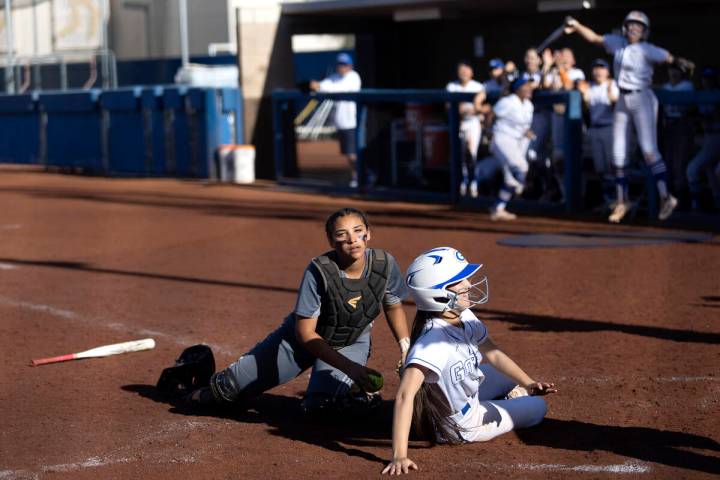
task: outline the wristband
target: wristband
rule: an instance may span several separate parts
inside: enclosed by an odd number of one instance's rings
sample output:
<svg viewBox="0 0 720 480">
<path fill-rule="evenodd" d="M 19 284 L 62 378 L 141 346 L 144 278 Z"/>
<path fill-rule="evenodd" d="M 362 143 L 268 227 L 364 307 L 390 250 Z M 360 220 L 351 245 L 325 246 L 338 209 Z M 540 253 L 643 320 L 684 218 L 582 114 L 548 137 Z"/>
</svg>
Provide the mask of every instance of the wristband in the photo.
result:
<svg viewBox="0 0 720 480">
<path fill-rule="evenodd" d="M 404 337 L 398 341 L 398 343 L 400 347 L 402 353 L 407 353 L 410 347 L 410 340 L 408 337 Z"/>
</svg>

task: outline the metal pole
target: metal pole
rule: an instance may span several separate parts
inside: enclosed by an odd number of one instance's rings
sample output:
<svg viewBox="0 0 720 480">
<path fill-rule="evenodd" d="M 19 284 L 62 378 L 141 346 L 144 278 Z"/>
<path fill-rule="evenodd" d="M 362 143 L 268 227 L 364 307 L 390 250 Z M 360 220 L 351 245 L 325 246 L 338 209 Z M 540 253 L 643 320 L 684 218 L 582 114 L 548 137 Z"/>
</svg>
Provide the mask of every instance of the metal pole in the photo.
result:
<svg viewBox="0 0 720 480">
<path fill-rule="evenodd" d="M 32 11 L 33 33 L 33 55 L 38 55 L 38 34 L 37 15 L 36 8 L 37 0 L 32 0 Z"/>
<path fill-rule="evenodd" d="M 187 1 L 188 0 L 178 0 L 179 12 L 179 22 L 181 50 L 182 68 L 186 68 L 189 63 L 188 31 Z"/>
<path fill-rule="evenodd" d="M 6 36 L 6 49 L 7 47 L 5 74 L 6 92 L 11 94 L 15 92 L 14 58 L 13 53 L 14 49 L 13 34 L 12 4 L 11 0 L 5 0 L 5 6 Z"/>
<path fill-rule="evenodd" d="M 111 83 L 108 50 L 108 14 L 109 10 L 107 5 L 108 0 L 100 0 L 100 12 L 101 50 L 102 87 L 106 89 L 109 88 Z"/>
</svg>

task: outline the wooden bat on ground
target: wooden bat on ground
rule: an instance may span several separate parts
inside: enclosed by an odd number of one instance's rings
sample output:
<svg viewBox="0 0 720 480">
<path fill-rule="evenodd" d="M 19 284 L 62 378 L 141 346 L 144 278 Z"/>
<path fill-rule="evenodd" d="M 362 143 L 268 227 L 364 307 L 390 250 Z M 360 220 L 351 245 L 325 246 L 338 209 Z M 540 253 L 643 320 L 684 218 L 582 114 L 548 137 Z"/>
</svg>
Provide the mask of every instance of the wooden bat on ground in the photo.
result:
<svg viewBox="0 0 720 480">
<path fill-rule="evenodd" d="M 96 357 L 101 357 L 131 352 L 153 349 L 155 345 L 155 341 L 151 338 L 102 346 L 81 352 L 68 354 L 54 357 L 35 359 L 31 361 L 31 365 L 35 366 L 78 359 Z"/>
</svg>

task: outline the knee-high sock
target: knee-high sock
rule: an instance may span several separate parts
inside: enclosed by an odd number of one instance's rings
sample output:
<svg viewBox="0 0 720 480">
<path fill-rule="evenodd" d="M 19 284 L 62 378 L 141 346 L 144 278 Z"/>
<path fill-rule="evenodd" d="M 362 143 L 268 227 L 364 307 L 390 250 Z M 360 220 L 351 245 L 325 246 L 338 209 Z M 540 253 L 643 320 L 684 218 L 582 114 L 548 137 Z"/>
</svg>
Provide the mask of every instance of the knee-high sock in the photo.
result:
<svg viewBox="0 0 720 480">
<path fill-rule="evenodd" d="M 654 163 L 648 166 L 652 173 L 657 185 L 659 195 L 662 199 L 667 198 L 668 194 L 667 185 L 667 169 L 665 163 L 661 160 L 659 160 Z"/>
</svg>

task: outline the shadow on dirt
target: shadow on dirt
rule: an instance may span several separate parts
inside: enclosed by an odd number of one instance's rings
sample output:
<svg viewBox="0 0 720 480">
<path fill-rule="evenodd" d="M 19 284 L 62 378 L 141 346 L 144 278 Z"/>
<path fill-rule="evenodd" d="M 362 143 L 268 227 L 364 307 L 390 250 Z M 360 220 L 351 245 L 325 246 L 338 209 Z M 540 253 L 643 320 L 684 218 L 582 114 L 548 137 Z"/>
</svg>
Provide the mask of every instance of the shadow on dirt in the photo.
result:
<svg viewBox="0 0 720 480">
<path fill-rule="evenodd" d="M 707 450 L 714 453 L 720 452 L 720 444 L 713 439 L 689 433 L 663 430 L 643 427 L 601 425 L 572 420 L 545 419 L 537 428 L 517 430 L 516 434 L 526 444 L 568 450 L 574 450 L 591 452 L 601 450 L 647 462 L 651 462 L 684 469 L 716 474 L 720 473 L 720 458 L 689 450 Z"/>
<path fill-rule="evenodd" d="M 357 447 L 384 447 L 390 452 L 393 401 L 383 400 L 378 407 L 361 415 L 331 415 L 321 418 L 305 416 L 300 410 L 300 398 L 266 393 L 262 394 L 236 409 L 190 409 L 170 400 L 163 395 L 153 385 L 132 384 L 121 387 L 124 391 L 132 392 L 156 402 L 170 405 L 170 413 L 192 416 L 208 416 L 229 419 L 244 423 L 260 423 L 269 425 L 269 434 L 322 447 L 328 450 L 360 458 L 383 465 L 387 464 L 387 460 Z M 419 442 L 413 442 L 413 448 L 423 448 L 423 444 Z"/>
<path fill-rule="evenodd" d="M 549 332 L 585 332 L 608 331 L 681 342 L 715 344 L 720 344 L 720 334 L 716 333 L 648 326 L 617 323 L 584 319 L 562 318 L 542 315 L 515 313 L 489 309 L 477 309 L 484 321 L 497 321 L 515 324 L 511 329 L 516 331 Z"/>
<path fill-rule="evenodd" d="M 720 333 L 701 332 L 690 330 L 627 324 L 583 319 L 565 318 L 531 314 L 517 313 L 482 308 L 477 310 L 482 316 L 483 320 L 499 321 L 516 324 L 511 330 L 543 332 L 585 332 L 610 331 L 680 342 L 715 344 L 720 344 Z M 269 291 L 276 291 L 295 294 L 298 289 L 273 285 L 164 274 L 105 268 L 82 262 L 20 259 L 16 258 L 0 258 L 0 263 L 81 271 L 91 273 L 127 276 L 167 281 Z M 704 304 L 694 304 L 695 306 L 707 308 L 720 308 L 719 297 L 703 296 Z M 413 303 L 403 302 L 408 306 Z"/>
</svg>

